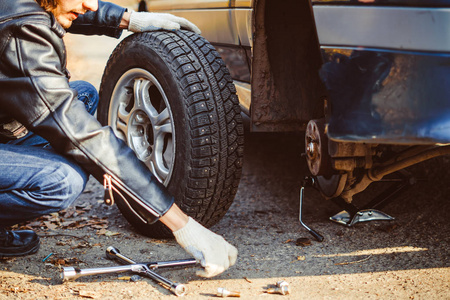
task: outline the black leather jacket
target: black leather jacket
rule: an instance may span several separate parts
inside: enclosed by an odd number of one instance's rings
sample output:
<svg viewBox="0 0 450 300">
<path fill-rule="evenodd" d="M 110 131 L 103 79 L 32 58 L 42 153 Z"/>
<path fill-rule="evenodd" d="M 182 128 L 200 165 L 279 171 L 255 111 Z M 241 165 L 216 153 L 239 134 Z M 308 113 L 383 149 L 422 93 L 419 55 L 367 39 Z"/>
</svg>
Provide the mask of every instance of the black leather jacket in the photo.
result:
<svg viewBox="0 0 450 300">
<path fill-rule="evenodd" d="M 110 127 L 102 127 L 100 123 L 86 111 L 83 104 L 76 99 L 76 92 L 69 87 L 66 66 L 66 51 L 62 38 L 65 33 L 64 29 L 56 22 L 54 16 L 46 12 L 33 0 L 1 0 L 0 5 L 0 119 L 11 118 L 48 140 L 56 151 L 73 159 L 98 180 L 103 181 L 105 173 L 116 193 L 115 198 L 119 205 L 128 207 L 144 221 L 152 223 L 164 214 L 173 204 L 173 198 L 126 144 L 116 137 Z M 119 37 L 122 31 L 118 28 L 124 9 L 113 4 L 99 1 L 99 11 L 86 13 L 75 21 L 71 30 L 78 33 L 95 34 L 104 34 L 115 37 Z"/>
</svg>

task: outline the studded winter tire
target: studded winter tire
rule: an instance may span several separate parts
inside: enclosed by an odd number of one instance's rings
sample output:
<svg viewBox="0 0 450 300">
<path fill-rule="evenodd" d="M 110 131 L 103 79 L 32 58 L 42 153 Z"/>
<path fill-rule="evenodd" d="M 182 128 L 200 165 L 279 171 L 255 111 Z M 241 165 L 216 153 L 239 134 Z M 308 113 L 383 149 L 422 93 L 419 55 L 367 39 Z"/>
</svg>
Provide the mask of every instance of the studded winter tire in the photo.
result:
<svg viewBox="0 0 450 300">
<path fill-rule="evenodd" d="M 207 40 L 189 31 L 180 30 L 175 32 L 160 31 L 135 34 L 124 39 L 116 48 L 109 59 L 101 82 L 98 118 L 102 124 L 111 126 L 118 137 L 125 141 L 136 154 L 168 189 L 175 198 L 176 203 L 188 214 L 207 227 L 214 225 L 225 215 L 235 196 L 241 175 L 243 156 L 243 128 L 236 91 L 226 66 L 215 49 Z M 170 231 L 160 222 L 150 225 L 144 223 L 125 207 L 118 207 L 126 219 L 140 232 L 151 237 L 171 237 Z"/>
</svg>

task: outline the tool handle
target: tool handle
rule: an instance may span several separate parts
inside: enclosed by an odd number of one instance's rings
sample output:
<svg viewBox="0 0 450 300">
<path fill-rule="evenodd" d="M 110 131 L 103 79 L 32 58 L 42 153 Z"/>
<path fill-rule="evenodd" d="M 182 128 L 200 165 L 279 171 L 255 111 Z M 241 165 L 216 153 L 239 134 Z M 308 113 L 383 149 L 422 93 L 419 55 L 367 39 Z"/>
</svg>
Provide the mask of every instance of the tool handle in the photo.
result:
<svg viewBox="0 0 450 300">
<path fill-rule="evenodd" d="M 188 259 L 176 260 L 167 261 L 153 262 L 144 262 L 143 264 L 147 265 L 151 270 L 162 268 L 177 267 L 188 266 L 197 264 L 196 260 L 192 258 Z M 111 246 L 106 249 L 106 254 L 109 259 L 115 259 L 124 264 L 136 264 L 136 262 L 125 256 L 121 254 L 119 250 Z"/>
<path fill-rule="evenodd" d="M 129 258 L 121 254 L 120 255 L 120 251 L 114 247 L 110 246 L 109 246 L 106 251 L 106 254 L 108 258 L 112 259 L 116 259 L 120 261 L 125 264 L 136 264 L 136 262 Z"/>
<path fill-rule="evenodd" d="M 179 284 L 172 281 L 156 273 L 149 269 L 147 269 L 141 274 L 143 274 L 152 279 L 163 285 L 163 286 L 167 288 L 173 293 L 178 296 L 182 296 L 186 293 L 187 289 L 186 288 L 183 284 Z"/>
<path fill-rule="evenodd" d="M 321 242 L 325 239 L 324 238 L 322 235 L 315 231 L 310 228 L 309 232 L 317 241 Z"/>
<path fill-rule="evenodd" d="M 197 264 L 197 261 L 194 259 L 182 259 L 182 260 L 162 261 L 158 262 L 154 262 L 144 263 L 145 264 L 151 269 L 167 268 L 172 267 L 178 267 L 189 266 Z"/>
<path fill-rule="evenodd" d="M 299 205 L 299 221 L 302 226 L 306 229 L 308 230 L 308 231 L 317 241 L 322 242 L 324 239 L 324 237 L 320 234 L 305 224 L 302 219 L 302 209 L 304 197 L 304 192 L 305 186 L 301 186 L 300 190 Z"/>
<path fill-rule="evenodd" d="M 74 267 L 63 267 L 60 275 L 62 280 L 65 281 L 70 280 L 74 280 L 80 277 L 85 276 L 96 275 L 121 272 L 132 271 L 139 267 L 135 265 L 125 265 L 127 266 L 122 266 L 106 267 L 100 268 L 82 269 Z"/>
</svg>

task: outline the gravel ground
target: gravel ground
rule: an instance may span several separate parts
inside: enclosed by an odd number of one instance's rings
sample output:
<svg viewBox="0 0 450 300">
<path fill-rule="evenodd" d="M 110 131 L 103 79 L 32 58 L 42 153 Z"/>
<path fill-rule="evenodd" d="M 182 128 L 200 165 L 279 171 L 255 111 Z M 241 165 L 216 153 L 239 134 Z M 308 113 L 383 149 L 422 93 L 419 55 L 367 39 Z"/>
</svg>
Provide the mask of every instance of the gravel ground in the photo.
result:
<svg viewBox="0 0 450 300">
<path fill-rule="evenodd" d="M 395 221 L 362 223 L 349 228 L 330 222 L 328 217 L 340 211 L 335 205 L 322 199 L 316 191 L 307 190 L 304 206 L 304 221 L 326 237 L 322 244 L 312 239 L 310 245 L 297 245 L 298 238 L 311 238 L 298 222 L 298 197 L 300 183 L 308 168 L 300 155 L 304 147 L 301 134 L 263 134 L 247 133 L 243 175 L 235 201 L 226 216 L 212 229 L 237 246 L 239 253 L 237 264 L 220 276 L 210 279 L 203 279 L 195 276 L 195 268 L 157 271 L 163 275 L 188 287 L 187 299 L 214 299 L 218 287 L 240 292 L 244 299 L 362 299 L 450 299 L 450 228 L 447 215 L 450 210 L 448 177 L 449 158 L 439 158 L 410 169 L 415 176 L 427 179 L 419 182 L 383 210 L 395 217 Z M 172 240 L 158 240 L 144 237 L 134 232 L 116 208 L 103 205 L 103 186 L 92 180 L 73 208 L 26 224 L 41 235 L 41 248 L 36 255 L 0 261 L 0 299 L 168 299 L 175 296 L 149 279 L 131 282 L 128 273 L 83 277 L 74 281 L 62 283 L 60 277 L 61 268 L 67 266 L 90 268 L 117 265 L 104 257 L 107 246 L 115 246 L 124 254 L 138 261 L 154 261 L 187 258 L 187 254 Z M 98 87 L 105 62 L 117 40 L 100 37 L 83 37 L 68 35 L 69 68 L 74 79 L 88 80 Z M 291 294 L 286 296 L 264 293 L 281 279 L 290 283 Z M 362 194 L 357 201 L 366 203 L 383 184 L 378 184 Z"/>
</svg>

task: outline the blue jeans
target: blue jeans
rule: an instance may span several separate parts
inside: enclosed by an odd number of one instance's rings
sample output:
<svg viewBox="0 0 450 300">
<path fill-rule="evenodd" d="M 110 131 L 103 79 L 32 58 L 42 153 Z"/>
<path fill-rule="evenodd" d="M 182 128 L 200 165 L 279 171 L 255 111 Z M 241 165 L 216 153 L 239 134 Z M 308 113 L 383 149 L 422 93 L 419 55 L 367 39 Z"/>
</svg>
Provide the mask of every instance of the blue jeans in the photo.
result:
<svg viewBox="0 0 450 300">
<path fill-rule="evenodd" d="M 46 140 L 30 131 L 25 137 L 0 145 L 0 226 L 9 226 L 47 214 L 64 209 L 74 202 L 83 191 L 88 180 L 89 175 L 73 161 L 55 152 Z M 89 113 L 94 114 L 98 104 L 99 97 L 95 87 L 85 81 L 75 81 L 70 83 L 70 87 L 78 91 L 78 99 L 83 102 Z"/>
</svg>

